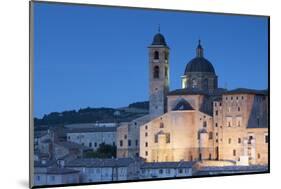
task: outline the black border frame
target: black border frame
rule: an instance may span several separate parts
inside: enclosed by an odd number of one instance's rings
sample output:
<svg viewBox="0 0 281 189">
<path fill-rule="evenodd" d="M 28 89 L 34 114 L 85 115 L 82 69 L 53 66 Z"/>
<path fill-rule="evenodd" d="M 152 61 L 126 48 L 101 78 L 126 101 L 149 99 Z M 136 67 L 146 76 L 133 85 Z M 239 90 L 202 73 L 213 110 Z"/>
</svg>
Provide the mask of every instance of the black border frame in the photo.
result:
<svg viewBox="0 0 281 189">
<path fill-rule="evenodd" d="M 265 174 L 270 173 L 270 15 L 241 14 L 235 13 L 210 12 L 204 11 L 181 10 L 171 9 L 151 8 L 141 7 L 125 6 L 115 5 L 107 5 L 84 3 L 76 3 L 48 1 L 34 0 L 30 0 L 29 3 L 29 188 L 50 188 L 59 187 L 80 186 L 84 186 L 106 184 L 112 184 L 125 183 L 150 181 L 173 180 L 188 179 L 199 178 L 220 177 L 231 176 L 250 175 Z M 34 24 L 33 22 L 34 18 L 33 3 L 57 4 L 64 5 L 71 5 L 101 7 L 115 8 L 134 9 L 163 11 L 192 13 L 211 14 L 219 15 L 238 16 L 262 17 L 266 17 L 268 22 L 267 26 L 268 38 L 268 135 L 269 139 L 268 146 L 268 167 L 267 171 L 259 172 L 237 173 L 229 174 L 207 175 L 184 177 L 161 178 L 132 180 L 120 181 L 93 182 L 83 183 L 65 184 L 33 186 L 33 168 L 34 170 L 32 157 L 33 155 L 33 140 L 34 136 L 33 129 L 34 131 L 33 110 L 33 69 L 34 63 L 33 56 L 34 48 L 33 50 L 34 35 L 33 30 Z"/>
</svg>

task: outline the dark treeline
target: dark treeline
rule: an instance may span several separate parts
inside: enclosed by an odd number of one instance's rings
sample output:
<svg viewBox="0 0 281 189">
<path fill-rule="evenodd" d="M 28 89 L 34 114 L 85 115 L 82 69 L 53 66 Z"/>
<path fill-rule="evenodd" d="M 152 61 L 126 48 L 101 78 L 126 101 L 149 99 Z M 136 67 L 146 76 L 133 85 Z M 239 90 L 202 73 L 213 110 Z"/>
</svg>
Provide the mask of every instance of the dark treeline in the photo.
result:
<svg viewBox="0 0 281 189">
<path fill-rule="evenodd" d="M 92 108 L 88 107 L 83 109 L 79 109 L 78 111 L 74 110 L 59 112 L 53 112 L 49 114 L 43 116 L 43 118 L 34 118 L 34 122 L 35 126 L 44 125 L 59 125 L 77 123 L 86 123 L 109 122 L 116 122 L 129 121 L 143 115 L 145 113 L 141 112 L 142 113 L 138 112 L 130 111 L 122 109 L 107 108 L 101 107 L 103 108 Z M 128 108 L 135 108 L 139 109 L 148 110 L 149 105 L 147 101 L 143 102 L 139 102 L 133 103 L 128 106 Z"/>
</svg>

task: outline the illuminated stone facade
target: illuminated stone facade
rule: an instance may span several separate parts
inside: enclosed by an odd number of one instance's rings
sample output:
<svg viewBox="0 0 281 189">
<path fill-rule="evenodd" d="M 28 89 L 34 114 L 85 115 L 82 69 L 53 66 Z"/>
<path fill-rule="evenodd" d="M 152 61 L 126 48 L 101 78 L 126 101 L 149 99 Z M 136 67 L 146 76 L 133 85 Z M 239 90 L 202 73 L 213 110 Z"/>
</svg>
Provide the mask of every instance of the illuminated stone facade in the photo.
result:
<svg viewBox="0 0 281 189">
<path fill-rule="evenodd" d="M 149 48 L 149 92 L 150 114 L 144 117 L 133 128 L 134 122 L 120 126 L 117 130 L 117 144 L 123 139 L 125 135 L 133 137 L 129 140 L 138 140 L 139 146 L 133 150 L 126 146 L 119 146 L 117 156 L 120 157 L 138 155 L 143 158 L 148 162 L 161 162 L 203 160 L 217 160 L 218 162 L 225 162 L 229 161 L 237 165 L 262 164 L 268 164 L 268 97 L 267 90 L 240 89 L 228 90 L 222 88 L 218 88 L 218 77 L 213 66 L 208 60 L 203 57 L 203 48 L 199 42 L 196 51 L 196 57 L 187 64 L 182 81 L 182 88 L 177 90 L 169 91 L 169 49 L 162 34 L 158 34 L 154 37 L 152 45 Z"/>
<path fill-rule="evenodd" d="M 213 100 L 213 114 L 208 114 L 208 108 L 204 109 L 204 104 L 209 102 L 204 100 L 204 95 L 198 95 L 190 94 L 174 96 L 174 95 L 168 96 L 168 112 L 156 118 L 140 127 L 140 156 L 144 158 L 149 162 L 175 161 L 186 160 L 184 161 L 199 160 L 230 160 L 234 162 L 238 165 L 259 164 L 268 164 L 268 129 L 267 120 L 268 112 L 267 108 L 268 104 L 268 97 L 264 92 L 243 90 L 239 91 L 228 91 L 221 95 L 221 100 Z"/>
</svg>

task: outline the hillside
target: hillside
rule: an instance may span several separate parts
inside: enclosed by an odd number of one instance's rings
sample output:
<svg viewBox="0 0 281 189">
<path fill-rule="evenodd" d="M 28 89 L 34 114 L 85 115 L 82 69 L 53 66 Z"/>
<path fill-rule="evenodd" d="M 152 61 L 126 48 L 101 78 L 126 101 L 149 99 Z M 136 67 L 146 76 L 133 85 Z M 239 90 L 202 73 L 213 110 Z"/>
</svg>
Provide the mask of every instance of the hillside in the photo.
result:
<svg viewBox="0 0 281 189">
<path fill-rule="evenodd" d="M 110 122 L 122 122 L 129 121 L 147 114 L 148 113 L 149 103 L 146 101 L 142 102 L 137 102 L 130 104 L 126 107 L 120 108 L 108 108 L 104 107 L 98 108 L 93 108 L 87 107 L 89 108 L 79 109 L 78 111 L 74 110 L 65 111 L 61 112 L 53 112 L 49 114 L 43 116 L 43 118 L 34 118 L 34 122 L 35 126 L 46 125 L 60 125 L 76 123 L 88 123 L 105 122 L 103 123 Z"/>
</svg>

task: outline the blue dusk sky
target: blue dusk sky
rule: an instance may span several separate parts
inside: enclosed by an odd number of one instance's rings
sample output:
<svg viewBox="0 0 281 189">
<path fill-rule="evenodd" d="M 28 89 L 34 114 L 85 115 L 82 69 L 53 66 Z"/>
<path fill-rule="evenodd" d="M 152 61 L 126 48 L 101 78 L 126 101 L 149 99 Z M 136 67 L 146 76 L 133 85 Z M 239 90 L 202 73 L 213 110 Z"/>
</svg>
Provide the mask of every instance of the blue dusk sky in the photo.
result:
<svg viewBox="0 0 281 189">
<path fill-rule="evenodd" d="M 170 48 L 170 90 L 181 88 L 181 77 L 189 60 L 195 57 L 195 50 L 199 37 L 204 50 L 204 55 L 214 66 L 219 82 L 219 87 L 226 87 L 230 89 L 241 87 L 245 88 L 262 89 L 268 88 L 268 21 L 266 17 L 208 14 L 185 12 L 152 10 L 89 6 L 75 5 L 35 3 L 34 12 L 34 115 L 39 118 L 48 113 L 90 107 L 123 107 L 133 102 L 148 100 L 148 47 L 157 31 L 160 23 L 162 33 L 165 37 L 167 43 Z"/>
</svg>

